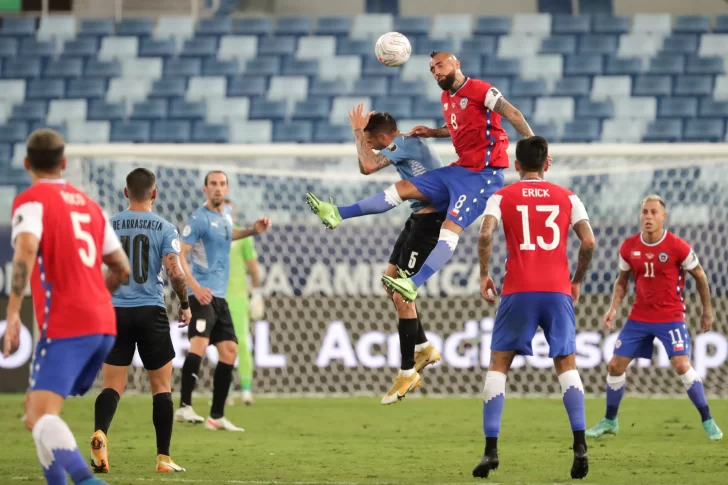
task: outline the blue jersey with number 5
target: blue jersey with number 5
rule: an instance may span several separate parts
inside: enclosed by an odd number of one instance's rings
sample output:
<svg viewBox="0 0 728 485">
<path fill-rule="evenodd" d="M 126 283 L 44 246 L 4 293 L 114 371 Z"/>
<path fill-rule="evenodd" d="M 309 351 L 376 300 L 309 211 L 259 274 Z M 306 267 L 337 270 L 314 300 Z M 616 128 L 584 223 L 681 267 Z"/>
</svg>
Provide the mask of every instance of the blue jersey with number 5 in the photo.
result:
<svg viewBox="0 0 728 485">
<path fill-rule="evenodd" d="M 140 212 L 127 210 L 113 216 L 110 220 L 111 225 L 118 236 L 126 253 L 130 260 L 131 272 L 130 278 L 113 294 L 112 302 L 115 307 L 164 306 L 163 285 L 163 272 L 162 258 L 169 254 L 179 254 L 180 250 L 179 236 L 176 227 L 152 212 Z"/>
</svg>

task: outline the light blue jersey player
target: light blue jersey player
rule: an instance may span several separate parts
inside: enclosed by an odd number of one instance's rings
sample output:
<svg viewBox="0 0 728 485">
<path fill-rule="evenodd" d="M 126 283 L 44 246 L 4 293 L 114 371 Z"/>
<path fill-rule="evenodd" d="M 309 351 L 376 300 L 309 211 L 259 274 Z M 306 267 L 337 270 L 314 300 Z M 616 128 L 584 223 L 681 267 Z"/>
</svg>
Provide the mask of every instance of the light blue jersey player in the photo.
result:
<svg viewBox="0 0 728 485">
<path fill-rule="evenodd" d="M 231 208 L 224 203 L 229 191 L 227 175 L 221 171 L 213 171 L 206 174 L 203 190 L 207 197 L 206 203 L 191 214 L 182 232 L 181 257 L 189 288 L 194 295 L 190 296 L 191 322 L 189 329 L 190 347 L 182 371 L 180 407 L 175 415 L 176 419 L 183 422 L 205 422 L 205 428 L 213 430 L 244 431 L 224 418 L 224 408 L 232 377 L 232 372 L 237 356 L 237 340 L 230 311 L 225 299 L 229 278 L 231 241 L 262 233 L 270 226 L 270 220 L 266 218 L 258 219 L 251 228 L 239 229 L 233 227 Z M 219 356 L 219 361 L 215 370 L 212 406 L 207 420 L 196 414 L 192 407 L 192 396 L 203 355 L 210 344 L 216 345 Z"/>
<path fill-rule="evenodd" d="M 180 261 L 180 243 L 177 228 L 153 212 L 153 205 L 157 194 L 155 174 L 146 168 L 136 168 L 127 175 L 124 193 L 129 200 L 128 209 L 112 217 L 110 223 L 130 261 L 131 275 L 112 296 L 117 325 L 117 339 L 102 368 L 103 389 L 97 398 L 95 406 L 95 431 L 91 438 L 91 465 L 96 473 L 109 473 L 108 432 L 126 383 L 128 370 L 137 349 L 143 364 L 149 375 L 153 397 L 154 423 L 157 440 L 156 472 L 178 472 L 186 471 L 170 459 L 170 448 L 174 410 L 171 392 L 172 361 L 175 353 L 170 334 L 170 326 L 163 293 L 163 265 L 180 303 L 179 320 L 184 327 L 189 321 L 191 316 L 184 273 Z"/>
</svg>

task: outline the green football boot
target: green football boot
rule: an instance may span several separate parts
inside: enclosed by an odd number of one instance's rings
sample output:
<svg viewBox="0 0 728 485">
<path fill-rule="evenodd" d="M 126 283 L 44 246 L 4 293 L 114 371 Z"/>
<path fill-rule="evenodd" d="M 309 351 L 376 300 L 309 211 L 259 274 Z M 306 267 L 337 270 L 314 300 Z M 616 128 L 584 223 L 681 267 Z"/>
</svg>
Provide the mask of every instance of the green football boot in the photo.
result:
<svg viewBox="0 0 728 485">
<path fill-rule="evenodd" d="M 605 418 L 597 424 L 597 425 L 590 429 L 586 430 L 585 435 L 591 438 L 598 438 L 604 434 L 617 434 L 619 430 L 619 426 L 618 421 L 616 418 L 613 420 Z"/>
<path fill-rule="evenodd" d="M 330 198 L 330 202 L 324 202 L 320 200 L 312 193 L 306 193 L 306 199 L 307 203 L 313 212 L 320 217 L 325 227 L 329 229 L 334 229 L 341 223 L 342 219 L 336 206 L 333 202 L 333 197 Z"/>
<path fill-rule="evenodd" d="M 712 418 L 707 420 L 702 423 L 704 429 L 708 436 L 711 441 L 717 441 L 723 439 L 723 433 Z"/>
<path fill-rule="evenodd" d="M 406 302 L 413 302 L 417 296 L 417 287 L 408 275 L 399 269 L 398 271 L 399 278 L 393 278 L 386 275 L 382 276 L 382 283 L 389 289 L 397 293 L 399 293 Z"/>
</svg>

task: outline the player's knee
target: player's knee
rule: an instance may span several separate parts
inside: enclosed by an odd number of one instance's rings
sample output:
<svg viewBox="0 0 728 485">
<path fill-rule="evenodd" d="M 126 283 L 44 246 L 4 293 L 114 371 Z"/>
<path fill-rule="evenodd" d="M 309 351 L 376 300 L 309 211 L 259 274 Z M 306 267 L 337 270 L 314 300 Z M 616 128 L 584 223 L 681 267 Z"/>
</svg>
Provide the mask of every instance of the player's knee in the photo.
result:
<svg viewBox="0 0 728 485">
<path fill-rule="evenodd" d="M 392 298 L 398 314 L 399 318 L 416 318 L 416 311 L 414 303 L 408 303 L 404 301 L 403 297 L 399 294 L 395 293 Z"/>
<path fill-rule="evenodd" d="M 190 340 L 190 346 L 188 352 L 195 354 L 201 357 L 205 355 L 206 349 L 209 344 L 209 339 L 202 337 L 192 337 Z"/>
<path fill-rule="evenodd" d="M 612 358 L 608 364 L 608 371 L 609 375 L 616 376 L 623 375 L 626 370 L 626 366 L 616 358 Z"/>
<path fill-rule="evenodd" d="M 234 364 L 238 354 L 238 348 L 236 343 L 232 341 L 226 341 L 221 343 L 217 345 L 219 356 L 219 360 L 224 363 L 232 365 Z"/>
<path fill-rule="evenodd" d="M 446 242 L 453 252 L 459 241 L 459 234 L 450 229 L 446 228 L 444 226 L 440 231 L 438 240 Z"/>
<path fill-rule="evenodd" d="M 672 359 L 672 365 L 678 374 L 678 375 L 682 375 L 686 373 L 690 370 L 691 366 L 689 359 L 684 356 L 680 356 L 684 358 L 676 357 Z"/>
</svg>

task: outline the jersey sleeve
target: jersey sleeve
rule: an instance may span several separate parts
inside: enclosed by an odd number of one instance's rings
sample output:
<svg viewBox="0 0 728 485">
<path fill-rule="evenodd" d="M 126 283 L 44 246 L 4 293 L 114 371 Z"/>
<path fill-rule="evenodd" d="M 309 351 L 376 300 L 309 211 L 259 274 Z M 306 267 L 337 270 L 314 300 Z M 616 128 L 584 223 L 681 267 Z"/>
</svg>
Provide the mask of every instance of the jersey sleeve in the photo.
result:
<svg viewBox="0 0 728 485">
<path fill-rule="evenodd" d="M 679 258 L 682 269 L 687 270 L 691 270 L 696 268 L 700 264 L 697 256 L 690 245 L 685 241 L 681 239 L 677 239 L 677 244 L 678 254 Z"/>
<path fill-rule="evenodd" d="M 179 255 L 181 249 L 178 231 L 174 226 L 170 226 L 164 235 L 163 240 L 163 244 L 161 254 L 163 256 L 170 254 L 174 254 Z"/>
<path fill-rule="evenodd" d="M 499 90 L 493 86 L 487 85 L 488 87 L 484 97 L 484 103 L 485 107 L 493 111 L 499 99 L 503 97 Z"/>
<path fill-rule="evenodd" d="M 189 218 L 187 223 L 183 229 L 181 241 L 186 244 L 192 246 L 204 236 L 205 228 L 203 218 L 198 214 L 192 214 Z"/>
<path fill-rule="evenodd" d="M 258 255 L 255 249 L 254 238 L 252 237 L 247 237 L 242 240 L 242 250 L 243 260 L 246 262 L 257 259 Z"/>
<path fill-rule="evenodd" d="M 500 223 L 501 217 L 502 215 L 500 206 L 502 199 L 502 194 L 495 194 L 489 198 L 487 202 L 486 207 L 484 214 L 485 216 L 489 215 L 495 217 L 497 222 Z"/>
<path fill-rule="evenodd" d="M 12 247 L 15 247 L 16 238 L 23 233 L 29 233 L 35 236 L 40 240 L 43 233 L 43 216 L 44 208 L 42 202 L 35 200 L 24 200 L 20 201 L 16 201 L 16 206 L 13 211 L 12 218 L 11 241 Z"/>
<path fill-rule="evenodd" d="M 404 161 L 414 159 L 419 159 L 420 140 L 415 137 L 410 137 L 408 138 L 403 138 L 400 142 L 396 142 L 379 152 L 382 155 L 392 161 L 395 165 Z"/>
<path fill-rule="evenodd" d="M 121 249 L 121 244 L 118 237 L 111 224 L 109 219 L 105 213 L 104 214 L 105 223 L 104 228 L 104 238 L 103 242 L 102 255 L 105 256 L 114 252 Z"/>
<path fill-rule="evenodd" d="M 619 254 L 619 271 L 630 271 L 632 266 L 628 263 L 629 253 L 629 248 L 627 247 L 627 243 L 625 240 L 620 247 Z"/>
<path fill-rule="evenodd" d="M 584 205 L 577 195 L 573 194 L 569 196 L 572 206 L 570 224 L 571 222 L 572 227 L 580 221 L 585 220 L 589 220 L 588 214 Z"/>
</svg>

